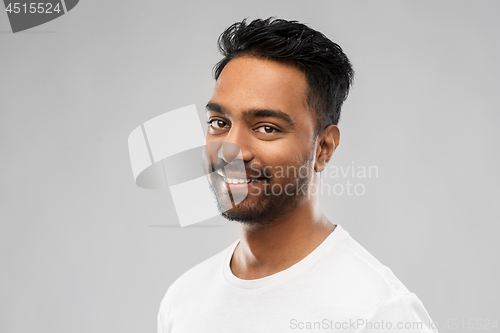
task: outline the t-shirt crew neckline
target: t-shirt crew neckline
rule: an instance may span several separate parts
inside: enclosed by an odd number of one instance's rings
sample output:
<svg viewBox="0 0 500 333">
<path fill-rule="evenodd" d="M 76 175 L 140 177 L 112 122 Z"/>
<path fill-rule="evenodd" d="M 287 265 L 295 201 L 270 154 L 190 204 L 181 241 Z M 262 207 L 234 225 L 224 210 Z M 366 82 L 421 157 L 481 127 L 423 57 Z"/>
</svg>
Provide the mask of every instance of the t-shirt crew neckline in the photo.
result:
<svg viewBox="0 0 500 333">
<path fill-rule="evenodd" d="M 286 280 L 313 266 L 321 257 L 325 253 L 344 235 L 345 231 L 338 223 L 334 230 L 320 245 L 304 258 L 300 261 L 288 268 L 272 275 L 257 279 L 249 280 L 240 279 L 234 275 L 230 267 L 230 263 L 236 247 L 239 243 L 240 239 L 236 240 L 228 249 L 223 264 L 223 273 L 225 280 L 236 288 L 250 290 L 258 289 L 277 284 Z"/>
</svg>

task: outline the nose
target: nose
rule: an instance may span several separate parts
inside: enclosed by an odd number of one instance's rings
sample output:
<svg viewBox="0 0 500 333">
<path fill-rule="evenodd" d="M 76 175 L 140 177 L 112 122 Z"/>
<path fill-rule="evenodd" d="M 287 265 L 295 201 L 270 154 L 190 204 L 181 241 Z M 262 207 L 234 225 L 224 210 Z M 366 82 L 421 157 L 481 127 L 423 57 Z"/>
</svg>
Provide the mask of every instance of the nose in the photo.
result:
<svg viewBox="0 0 500 333">
<path fill-rule="evenodd" d="M 217 154 L 218 157 L 223 160 L 227 163 L 230 163 L 237 158 L 240 153 L 240 148 L 237 144 L 230 142 L 228 142 L 224 141 L 221 146 Z M 239 157 L 242 158 L 242 156 Z"/>
<path fill-rule="evenodd" d="M 238 127 L 233 124 L 233 127 L 230 129 L 217 154 L 218 157 L 223 160 L 227 163 L 230 163 L 236 159 L 240 159 L 244 161 L 250 161 L 252 157 L 252 154 L 248 146 L 249 140 L 245 128 Z"/>
</svg>

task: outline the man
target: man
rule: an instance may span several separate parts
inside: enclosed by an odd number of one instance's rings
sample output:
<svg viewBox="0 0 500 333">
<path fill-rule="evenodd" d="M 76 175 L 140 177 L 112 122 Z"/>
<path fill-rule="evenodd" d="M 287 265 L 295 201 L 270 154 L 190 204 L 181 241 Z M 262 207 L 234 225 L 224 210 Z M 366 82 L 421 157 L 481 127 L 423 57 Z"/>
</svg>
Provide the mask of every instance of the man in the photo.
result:
<svg viewBox="0 0 500 333">
<path fill-rule="evenodd" d="M 353 69 L 342 49 L 322 34 L 298 22 L 270 18 L 249 23 L 244 20 L 229 27 L 219 38 L 219 47 L 224 57 L 215 67 L 215 89 L 207 107 L 208 127 L 205 139 L 209 145 L 209 169 L 218 171 L 210 174 L 209 180 L 223 216 L 238 223 L 240 238 L 227 249 L 196 266 L 178 278 L 168 290 L 161 304 L 158 319 L 158 333 L 201 332 L 292 332 L 297 330 L 347 332 L 436 332 L 421 301 L 396 278 L 390 269 L 380 263 L 362 247 L 338 224 L 332 224 L 321 212 L 318 191 L 320 176 L 338 145 L 340 137 L 338 123 L 342 104 L 346 98 L 353 79 Z M 243 162 L 244 171 L 230 165 L 235 161 Z"/>
</svg>

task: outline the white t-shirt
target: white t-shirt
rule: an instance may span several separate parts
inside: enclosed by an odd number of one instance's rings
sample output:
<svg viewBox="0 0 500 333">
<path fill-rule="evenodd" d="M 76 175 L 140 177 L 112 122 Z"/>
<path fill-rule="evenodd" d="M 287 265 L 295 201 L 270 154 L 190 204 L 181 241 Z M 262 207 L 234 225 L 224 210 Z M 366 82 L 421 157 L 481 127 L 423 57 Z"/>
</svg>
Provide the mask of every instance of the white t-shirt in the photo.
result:
<svg viewBox="0 0 500 333">
<path fill-rule="evenodd" d="M 231 246 L 187 271 L 171 285 L 161 303 L 158 315 L 158 333 L 215 333 L 314 332 L 437 332 L 422 302 L 399 281 L 388 267 L 384 266 L 350 236 L 341 226 L 337 225 L 334 231 L 312 252 L 302 260 L 285 270 L 263 278 L 252 280 L 242 280 L 235 276 L 230 269 L 230 261 L 239 240 L 235 241 Z"/>
</svg>

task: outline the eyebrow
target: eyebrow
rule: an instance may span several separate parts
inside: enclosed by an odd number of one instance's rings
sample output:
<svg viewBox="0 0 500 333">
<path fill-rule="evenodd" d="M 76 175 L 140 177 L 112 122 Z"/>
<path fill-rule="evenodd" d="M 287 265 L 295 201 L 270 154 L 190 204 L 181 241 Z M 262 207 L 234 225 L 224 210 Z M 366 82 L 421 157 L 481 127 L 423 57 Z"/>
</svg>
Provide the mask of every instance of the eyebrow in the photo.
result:
<svg viewBox="0 0 500 333">
<path fill-rule="evenodd" d="M 280 119 L 288 123 L 290 125 L 294 127 L 295 123 L 291 117 L 286 113 L 280 110 L 266 109 L 250 109 L 243 112 L 243 117 L 247 119 L 251 118 L 264 117 L 272 117 Z M 206 112 L 211 111 L 219 113 L 225 116 L 229 113 L 220 105 L 213 102 L 209 102 L 206 106 Z"/>
</svg>

